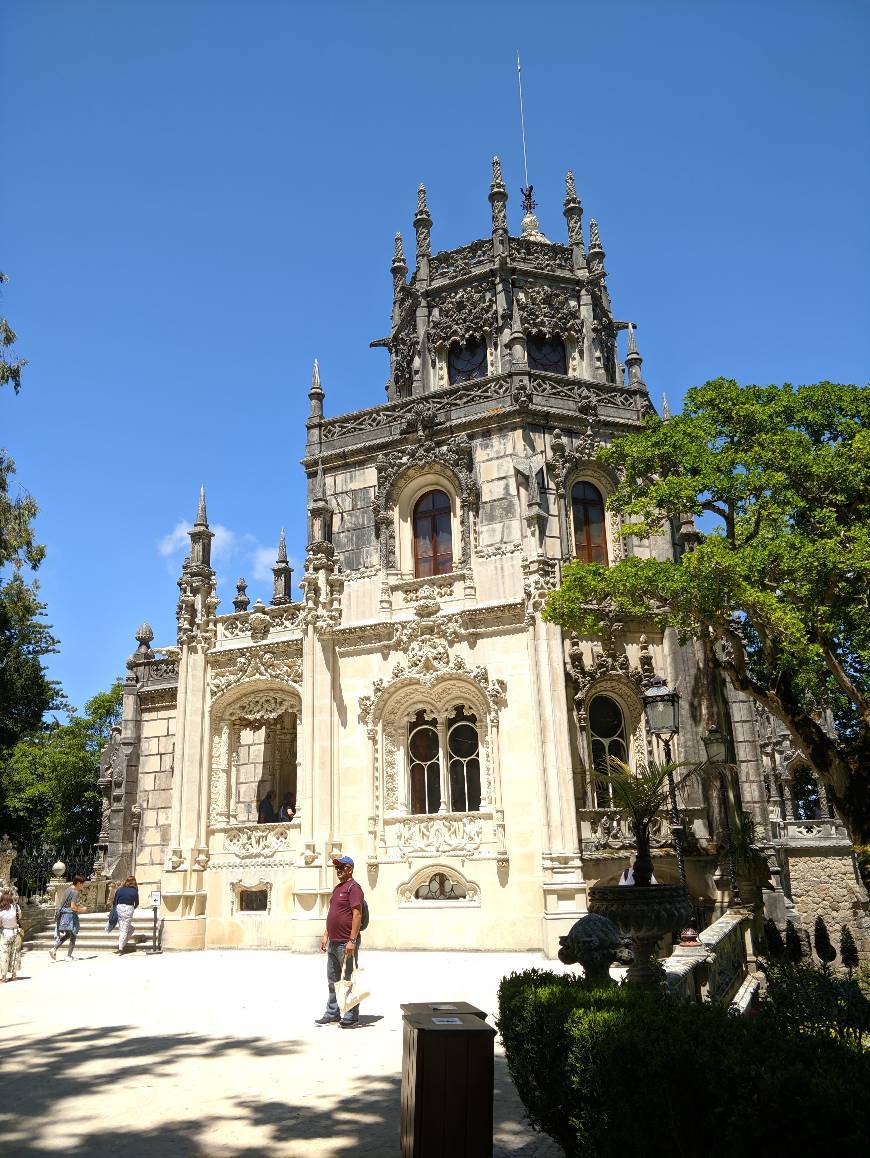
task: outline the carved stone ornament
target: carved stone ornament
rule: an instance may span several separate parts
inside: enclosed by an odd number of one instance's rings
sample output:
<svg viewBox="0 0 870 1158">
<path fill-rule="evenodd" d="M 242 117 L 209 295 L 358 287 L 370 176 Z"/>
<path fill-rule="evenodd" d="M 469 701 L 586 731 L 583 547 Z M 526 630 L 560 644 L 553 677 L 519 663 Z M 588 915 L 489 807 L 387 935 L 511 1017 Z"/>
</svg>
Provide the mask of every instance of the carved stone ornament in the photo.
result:
<svg viewBox="0 0 870 1158">
<path fill-rule="evenodd" d="M 482 695 L 489 717 L 496 715 L 506 703 L 506 684 L 502 679 L 491 680 L 485 666 L 469 667 L 460 655 L 450 659 L 448 643 L 457 637 L 459 627 L 457 618 L 439 615 L 440 603 L 433 597 L 417 602 L 414 620 L 397 625 L 393 646 L 401 653 L 405 662 L 399 661 L 394 667 L 389 681 L 376 680 L 373 685 L 373 695 L 359 698 L 359 719 L 368 729 L 372 740 L 384 705 L 394 692 L 402 687 L 428 687 L 456 678 L 472 683 Z"/>
<path fill-rule="evenodd" d="M 559 334 L 563 337 L 569 336 L 579 340 L 583 332 L 582 322 L 577 301 L 569 296 L 568 292 L 548 286 L 528 285 L 520 291 L 522 298 L 521 311 L 525 333 L 543 332 L 547 335 Z"/>
<path fill-rule="evenodd" d="M 442 815 L 410 817 L 401 820 L 394 828 L 399 853 L 404 857 L 425 854 L 446 854 L 472 856 L 479 851 L 483 837 L 483 826 L 480 817 L 465 814 L 456 816 Z"/>
<path fill-rule="evenodd" d="M 209 667 L 209 685 L 213 695 L 218 695 L 239 684 L 254 680 L 272 680 L 299 685 L 302 679 L 302 662 L 299 644 L 287 643 L 262 647 L 248 648 L 240 651 L 211 653 Z"/>
<path fill-rule="evenodd" d="M 275 719 L 282 715 L 286 710 L 297 710 L 298 702 L 284 694 L 269 692 L 255 692 L 232 705 L 232 715 L 235 720 L 256 722 Z"/>
<path fill-rule="evenodd" d="M 461 288 L 432 299 L 431 304 L 433 312 L 428 331 L 428 343 L 432 365 L 436 365 L 436 349 L 450 345 L 454 341 L 465 343 L 473 338 L 489 341 L 498 331 L 498 317 L 494 299 L 484 283 Z"/>
<path fill-rule="evenodd" d="M 289 824 L 275 824 L 265 825 L 253 824 L 226 828 L 224 836 L 225 851 L 244 859 L 257 856 L 268 856 L 291 849 L 294 844 L 294 831 Z"/>
</svg>

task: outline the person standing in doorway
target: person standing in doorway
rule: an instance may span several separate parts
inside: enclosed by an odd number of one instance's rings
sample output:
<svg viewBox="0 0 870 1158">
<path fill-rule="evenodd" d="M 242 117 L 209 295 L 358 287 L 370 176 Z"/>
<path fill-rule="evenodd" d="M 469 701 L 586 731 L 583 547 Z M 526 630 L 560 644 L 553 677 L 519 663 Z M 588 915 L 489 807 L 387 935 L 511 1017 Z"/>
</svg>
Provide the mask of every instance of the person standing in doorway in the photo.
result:
<svg viewBox="0 0 870 1158">
<path fill-rule="evenodd" d="M 79 932 L 80 923 L 78 914 L 85 911 L 85 907 L 81 902 L 80 886 L 85 883 L 84 878 L 78 875 L 73 878 L 72 885 L 67 889 L 61 901 L 56 929 L 56 938 L 53 946 L 49 951 L 52 960 L 56 960 L 57 949 L 69 938 L 69 945 L 67 959 L 72 960 L 76 939 Z"/>
<path fill-rule="evenodd" d="M 270 789 L 264 798 L 259 802 L 257 822 L 260 824 L 270 823 L 275 823 L 277 819 L 275 808 L 275 804 L 276 794 L 275 789 Z"/>
<path fill-rule="evenodd" d="M 124 952 L 131 930 L 133 913 L 139 902 L 138 886 L 135 877 L 129 876 L 121 887 L 116 890 L 113 903 L 118 915 L 118 947 L 115 953 L 120 954 Z"/>
<path fill-rule="evenodd" d="M 342 979 L 347 980 L 358 963 L 364 894 L 359 884 L 353 879 L 354 863 L 352 858 L 346 855 L 332 860 L 339 881 L 332 892 L 324 931 L 321 940 L 320 949 L 327 954 L 328 1001 L 324 1013 L 315 1023 L 321 1025 L 337 1022 L 344 1028 L 354 1028 L 359 1022 L 359 1005 L 341 1016 L 336 995 L 336 982 Z"/>
</svg>

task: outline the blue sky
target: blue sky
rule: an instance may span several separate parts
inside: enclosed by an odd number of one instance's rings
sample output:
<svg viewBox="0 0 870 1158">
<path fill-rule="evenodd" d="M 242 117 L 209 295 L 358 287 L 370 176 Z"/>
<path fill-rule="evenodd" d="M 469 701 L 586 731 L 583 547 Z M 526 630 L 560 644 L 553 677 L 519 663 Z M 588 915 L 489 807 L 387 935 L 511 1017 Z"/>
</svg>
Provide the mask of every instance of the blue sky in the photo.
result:
<svg viewBox="0 0 870 1158">
<path fill-rule="evenodd" d="M 247 576 L 251 596 L 269 597 L 269 568 L 282 524 L 297 566 L 304 552 L 304 478 L 300 467 L 312 358 L 320 359 L 328 415 L 379 403 L 388 371 L 387 354 L 367 344 L 389 331 L 391 239 L 398 228 L 409 238 L 418 182 L 427 183 L 436 250 L 488 235 L 490 157 L 502 157 L 512 228 L 518 232 L 523 178 L 514 53 L 522 51 L 529 166 L 543 231 L 561 239 L 564 172 L 573 168 L 586 215 L 600 221 L 615 312 L 636 322 L 646 381 L 676 409 L 686 387 L 721 374 L 749 382 L 868 380 L 868 42 L 870 7 L 864 2 L 650 3 L 280 3 L 275 0 L 7 0 L 0 12 L 0 118 L 4 143 L 0 267 L 11 276 L 1 302 L 28 361 L 21 395 L 0 394 L 0 441 L 18 461 L 18 480 L 40 503 L 38 530 L 49 551 L 38 577 L 61 648 L 49 665 L 77 706 L 122 672 L 139 622 L 150 620 L 159 642 L 173 642 L 177 577 L 201 482 L 206 484 L 224 612 L 239 574 Z"/>
</svg>

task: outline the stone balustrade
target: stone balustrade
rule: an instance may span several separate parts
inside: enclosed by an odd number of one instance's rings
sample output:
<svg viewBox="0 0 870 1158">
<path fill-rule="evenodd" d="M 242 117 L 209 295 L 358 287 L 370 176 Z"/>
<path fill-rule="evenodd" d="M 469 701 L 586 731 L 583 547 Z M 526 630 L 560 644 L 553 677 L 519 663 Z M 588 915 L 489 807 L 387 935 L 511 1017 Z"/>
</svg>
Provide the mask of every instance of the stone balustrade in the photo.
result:
<svg viewBox="0 0 870 1158">
<path fill-rule="evenodd" d="M 699 935 L 699 945 L 676 946 L 672 955 L 663 961 L 668 989 L 673 994 L 692 1001 L 706 1001 L 730 1005 L 742 1012 L 747 1008 L 759 985 L 750 972 L 752 950 L 750 930 L 752 915 L 748 909 L 731 909 Z"/>
</svg>

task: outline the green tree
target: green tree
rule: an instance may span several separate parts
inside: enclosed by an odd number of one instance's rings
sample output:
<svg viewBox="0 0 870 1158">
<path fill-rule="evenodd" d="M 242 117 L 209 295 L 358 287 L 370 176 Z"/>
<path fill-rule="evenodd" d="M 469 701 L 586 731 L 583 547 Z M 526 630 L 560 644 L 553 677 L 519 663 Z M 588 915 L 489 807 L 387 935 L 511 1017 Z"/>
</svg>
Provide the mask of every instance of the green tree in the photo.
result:
<svg viewBox="0 0 870 1158">
<path fill-rule="evenodd" d="M 849 980 L 851 980 L 854 970 L 858 968 L 860 961 L 856 945 L 848 924 L 841 927 L 840 940 L 840 956 L 842 965 L 847 971 Z"/>
<path fill-rule="evenodd" d="M 42 840 L 56 847 L 73 843 L 95 841 L 99 830 L 101 799 L 97 783 L 100 753 L 121 715 L 122 685 L 117 681 L 111 689 L 88 700 L 83 716 L 71 712 L 66 724 L 57 723 L 17 743 L 4 760 L 4 821 L 13 837 L 28 843 Z"/>
<path fill-rule="evenodd" d="M 609 505 L 624 516 L 624 531 L 641 538 L 698 517 L 704 527 L 678 561 L 630 557 L 611 567 L 577 562 L 566 568 L 561 589 L 551 595 L 544 615 L 572 631 L 599 633 L 607 615 L 644 620 L 676 629 L 682 641 L 700 640 L 708 663 L 781 721 L 830 792 L 856 844 L 870 842 L 870 453 L 870 390 L 825 382 L 804 386 L 742 386 L 721 378 L 687 392 L 683 413 L 667 421 L 651 415 L 641 430 L 621 437 L 599 455 L 619 480 Z"/>
<path fill-rule="evenodd" d="M 16 394 L 20 391 L 21 383 L 21 369 L 26 365 L 26 361 L 15 356 L 13 349 L 16 341 L 16 334 L 9 324 L 6 318 L 0 317 L 0 387 L 10 382 Z M 8 281 L 8 277 L 0 271 L 0 285 Z"/>
<path fill-rule="evenodd" d="M 816 954 L 822 964 L 823 969 L 827 969 L 836 957 L 836 952 L 830 939 L 830 935 L 822 915 L 817 915 L 814 927 L 813 941 Z"/>
</svg>

